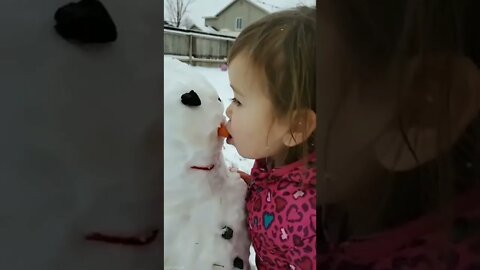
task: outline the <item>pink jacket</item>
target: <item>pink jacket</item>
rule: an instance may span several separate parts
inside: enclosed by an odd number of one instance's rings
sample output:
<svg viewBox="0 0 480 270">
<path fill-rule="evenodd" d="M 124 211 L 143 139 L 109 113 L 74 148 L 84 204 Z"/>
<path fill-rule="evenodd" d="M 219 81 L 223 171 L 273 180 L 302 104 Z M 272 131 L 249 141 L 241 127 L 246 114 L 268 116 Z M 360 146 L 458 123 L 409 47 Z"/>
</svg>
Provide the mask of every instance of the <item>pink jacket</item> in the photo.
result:
<svg viewBox="0 0 480 270">
<path fill-rule="evenodd" d="M 276 270 L 280 269 L 307 270 L 316 270 L 316 169 L 312 166 L 305 166 L 304 162 L 300 161 L 278 168 L 267 171 L 263 160 L 256 160 L 251 173 L 251 182 L 247 193 L 246 206 L 248 216 L 247 220 L 249 228 L 249 232 L 256 255 L 256 264 L 259 270 Z M 309 156 L 310 161 L 315 161 L 315 153 Z"/>
</svg>

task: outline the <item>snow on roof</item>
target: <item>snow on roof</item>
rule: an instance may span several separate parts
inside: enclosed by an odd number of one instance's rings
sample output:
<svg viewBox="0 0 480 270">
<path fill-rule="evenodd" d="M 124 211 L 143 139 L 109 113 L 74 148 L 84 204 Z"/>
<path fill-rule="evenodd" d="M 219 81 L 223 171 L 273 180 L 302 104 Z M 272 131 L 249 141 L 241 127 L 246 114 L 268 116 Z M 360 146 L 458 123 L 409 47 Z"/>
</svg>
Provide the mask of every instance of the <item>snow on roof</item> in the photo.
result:
<svg viewBox="0 0 480 270">
<path fill-rule="evenodd" d="M 219 12 L 225 7 L 231 4 L 235 0 L 194 0 L 191 5 L 187 12 L 186 16 L 199 28 L 203 31 L 208 32 L 217 32 L 213 28 L 205 26 L 205 21 L 204 17 L 214 16 Z"/>
<path fill-rule="evenodd" d="M 258 7 L 268 13 L 271 13 L 286 9 L 293 8 L 300 5 L 315 6 L 317 0 L 244 0 Z M 222 12 L 235 1 L 226 1 L 229 3 L 226 5 L 216 13 L 212 14 L 207 17 L 213 17 L 218 16 Z"/>
<path fill-rule="evenodd" d="M 291 8 L 294 8 L 301 5 L 314 6 L 316 1 L 314 0 L 246 0 L 266 11 L 269 13 L 271 13 Z"/>
<path fill-rule="evenodd" d="M 291 8 L 296 6 L 296 3 L 287 3 L 287 4 L 276 1 L 260 0 L 247 0 L 250 2 L 260 7 L 269 13 L 272 13 L 280 11 L 284 9 L 286 9 Z"/>
</svg>

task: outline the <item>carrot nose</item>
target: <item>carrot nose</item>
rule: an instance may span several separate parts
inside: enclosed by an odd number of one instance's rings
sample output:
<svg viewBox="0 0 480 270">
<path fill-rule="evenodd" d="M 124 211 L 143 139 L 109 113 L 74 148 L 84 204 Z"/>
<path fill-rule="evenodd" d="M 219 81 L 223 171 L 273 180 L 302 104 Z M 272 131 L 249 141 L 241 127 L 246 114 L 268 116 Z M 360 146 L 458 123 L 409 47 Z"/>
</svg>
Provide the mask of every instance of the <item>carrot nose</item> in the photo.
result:
<svg viewBox="0 0 480 270">
<path fill-rule="evenodd" d="M 228 131 L 224 125 L 223 124 L 218 128 L 218 132 L 217 133 L 219 137 L 221 137 L 228 138 L 230 135 Z"/>
</svg>

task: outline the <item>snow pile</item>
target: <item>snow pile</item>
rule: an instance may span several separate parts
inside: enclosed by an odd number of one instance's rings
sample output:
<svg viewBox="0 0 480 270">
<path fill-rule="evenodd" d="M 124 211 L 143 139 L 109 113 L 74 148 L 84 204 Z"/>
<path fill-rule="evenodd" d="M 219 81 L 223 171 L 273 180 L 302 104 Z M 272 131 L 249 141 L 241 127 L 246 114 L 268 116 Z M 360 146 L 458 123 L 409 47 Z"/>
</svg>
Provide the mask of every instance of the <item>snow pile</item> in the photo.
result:
<svg viewBox="0 0 480 270">
<path fill-rule="evenodd" d="M 244 209 L 246 186 L 237 173 L 229 171 L 225 163 L 222 152 L 223 139 L 217 136 L 217 129 L 225 120 L 223 113 L 224 107 L 214 87 L 202 76 L 189 66 L 171 58 L 165 57 L 164 62 L 164 168 L 164 228 L 165 252 L 164 256 L 166 269 L 248 269 L 249 242 L 246 229 Z"/>
<path fill-rule="evenodd" d="M 202 75 L 214 86 L 218 93 L 225 107 L 227 107 L 231 104 L 234 93 L 229 84 L 228 72 L 222 71 L 220 67 L 216 68 L 211 68 L 196 66 L 192 68 Z M 247 159 L 240 156 L 234 146 L 225 144 L 223 146 L 223 154 L 225 158 L 225 161 L 228 167 L 232 167 L 245 172 L 249 174 L 254 163 L 254 159 Z M 252 246 L 250 249 L 250 256 L 249 260 L 250 264 L 252 270 L 256 270 L 255 261 L 255 252 Z"/>
</svg>

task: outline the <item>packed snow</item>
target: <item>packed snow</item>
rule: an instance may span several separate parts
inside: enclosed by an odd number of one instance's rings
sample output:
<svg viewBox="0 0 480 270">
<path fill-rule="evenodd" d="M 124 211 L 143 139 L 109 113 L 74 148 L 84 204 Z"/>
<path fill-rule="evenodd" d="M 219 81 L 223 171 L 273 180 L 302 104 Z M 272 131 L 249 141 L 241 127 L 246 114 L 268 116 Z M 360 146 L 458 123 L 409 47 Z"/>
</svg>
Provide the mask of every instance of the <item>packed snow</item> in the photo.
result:
<svg viewBox="0 0 480 270">
<path fill-rule="evenodd" d="M 215 68 L 207 67 L 195 66 L 194 69 L 205 77 L 216 89 L 226 109 L 229 106 L 233 97 L 233 91 L 230 86 L 228 75 L 227 71 L 222 71 L 219 66 Z M 224 144 L 223 147 L 223 152 L 225 160 L 228 166 L 233 167 L 245 172 L 249 173 L 253 165 L 254 160 L 241 157 L 236 150 L 232 145 Z M 250 265 L 252 270 L 256 270 L 255 263 L 255 252 L 253 248 L 254 247 L 250 247 L 250 255 L 249 259 Z"/>
<path fill-rule="evenodd" d="M 224 106 L 215 88 L 201 75 L 188 65 L 172 58 L 165 56 L 164 67 L 164 174 L 164 214 L 165 268 L 196 269 L 247 269 L 250 242 L 248 237 L 245 216 L 245 198 L 247 185 L 234 170 L 229 169 L 223 157 L 222 147 L 226 139 L 217 135 L 218 127 L 225 123 Z"/>
</svg>

